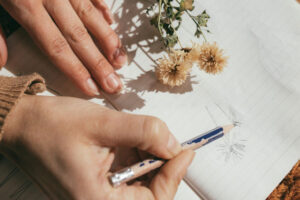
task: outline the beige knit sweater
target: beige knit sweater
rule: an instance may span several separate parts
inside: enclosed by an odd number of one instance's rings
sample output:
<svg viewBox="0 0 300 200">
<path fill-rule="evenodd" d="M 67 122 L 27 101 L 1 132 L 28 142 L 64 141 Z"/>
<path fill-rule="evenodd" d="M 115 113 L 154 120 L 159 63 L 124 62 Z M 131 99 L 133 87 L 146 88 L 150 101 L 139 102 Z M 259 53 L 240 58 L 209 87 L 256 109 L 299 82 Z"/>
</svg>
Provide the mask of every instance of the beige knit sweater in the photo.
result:
<svg viewBox="0 0 300 200">
<path fill-rule="evenodd" d="M 39 75 L 35 73 L 33 74 L 24 76 L 16 77 L 6 77 L 0 76 L 0 140 L 1 140 L 3 133 L 3 127 L 5 124 L 5 122 L 9 113 L 17 103 L 20 98 L 25 94 L 23 93 L 32 94 L 36 94 L 36 93 L 44 91 L 46 87 L 44 79 Z"/>
</svg>

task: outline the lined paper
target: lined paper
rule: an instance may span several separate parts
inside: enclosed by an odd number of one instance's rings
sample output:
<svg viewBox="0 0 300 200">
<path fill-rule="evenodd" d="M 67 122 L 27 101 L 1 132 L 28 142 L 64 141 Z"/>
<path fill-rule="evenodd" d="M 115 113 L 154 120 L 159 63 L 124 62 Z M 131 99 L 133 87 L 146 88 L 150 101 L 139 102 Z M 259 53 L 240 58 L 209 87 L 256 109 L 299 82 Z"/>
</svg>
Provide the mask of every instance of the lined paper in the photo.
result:
<svg viewBox="0 0 300 200">
<path fill-rule="evenodd" d="M 214 28 L 224 31 L 218 33 L 217 41 L 221 41 L 230 55 L 229 67 L 223 75 L 213 78 L 205 74 L 201 74 L 209 94 L 222 103 L 222 109 L 236 120 L 242 123 L 239 129 L 234 130 L 233 134 L 242 134 L 241 138 L 231 143 L 242 143 L 246 145 L 241 159 L 230 162 L 222 162 L 221 159 L 216 160 L 218 154 L 217 150 L 220 145 L 216 144 L 209 146 L 199 152 L 195 161 L 188 173 L 187 178 L 194 187 L 198 188 L 199 192 L 210 199 L 265 199 L 300 158 L 300 135 L 297 127 L 300 121 L 300 105 L 299 96 L 300 74 L 299 65 L 300 59 L 297 55 L 299 51 L 299 32 L 300 24 L 299 7 L 291 1 L 282 2 L 276 1 L 252 1 L 247 3 L 236 1 L 216 4 L 216 1 L 210 1 L 204 5 L 209 9 L 220 11 L 215 16 L 221 20 L 225 19 L 227 23 L 221 22 L 214 24 Z M 239 9 L 244 10 L 241 16 Z"/>
<path fill-rule="evenodd" d="M 153 43 L 149 49 L 141 45 L 137 45 L 134 58 L 129 68 L 121 69 L 126 87 L 123 95 L 109 97 L 114 105 L 124 111 L 158 116 L 165 121 L 179 140 L 183 141 L 213 127 L 238 121 L 242 124 L 235 129 L 228 136 L 199 150 L 196 157 L 186 176 L 186 180 L 199 196 L 209 199 L 265 199 L 300 158 L 300 136 L 297 126 L 300 122 L 300 103 L 299 99 L 300 71 L 299 65 L 300 61 L 298 54 L 300 46 L 300 17 L 299 6 L 293 1 L 274 1 L 266 0 L 242 1 L 234 0 L 228 1 L 204 0 L 195 2 L 198 9 L 206 8 L 211 17 L 209 27 L 213 34 L 208 36 L 210 41 L 217 41 L 230 58 L 228 67 L 221 75 L 211 76 L 193 69 L 190 80 L 183 87 L 170 89 L 157 83 L 153 71 L 155 60 L 160 56 L 151 50 L 159 48 L 158 43 Z M 193 32 L 192 23 L 186 23 L 184 29 L 179 31 L 185 44 L 190 44 Z M 116 6 L 116 12 L 122 16 L 122 9 Z M 152 28 L 144 28 L 148 31 Z"/>
</svg>

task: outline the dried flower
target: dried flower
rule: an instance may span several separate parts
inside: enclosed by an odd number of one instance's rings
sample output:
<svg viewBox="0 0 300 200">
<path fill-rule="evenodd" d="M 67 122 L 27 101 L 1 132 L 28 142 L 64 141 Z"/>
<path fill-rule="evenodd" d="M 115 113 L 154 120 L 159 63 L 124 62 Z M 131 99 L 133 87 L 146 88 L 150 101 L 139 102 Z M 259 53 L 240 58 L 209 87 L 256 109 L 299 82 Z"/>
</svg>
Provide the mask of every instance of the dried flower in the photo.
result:
<svg viewBox="0 0 300 200">
<path fill-rule="evenodd" d="M 194 44 L 192 50 L 189 52 L 188 57 L 191 61 L 196 62 L 202 70 L 206 71 L 207 73 L 216 74 L 222 72 L 223 68 L 227 65 L 227 59 L 228 58 L 223 55 L 223 50 L 218 48 L 217 44 L 215 43 L 211 44 L 207 43 L 202 44 L 204 45 Z"/>
<path fill-rule="evenodd" d="M 193 2 L 194 4 L 194 0 L 181 0 L 180 5 L 183 10 L 188 10 L 192 11 L 194 9 Z"/>
<path fill-rule="evenodd" d="M 156 68 L 156 75 L 159 81 L 163 84 L 171 86 L 171 87 L 178 86 L 182 85 L 185 81 L 187 77 L 192 66 L 192 63 L 188 60 L 186 59 L 187 57 L 185 52 L 180 50 L 171 50 L 167 57 L 163 57 L 165 58 L 159 60 L 159 64 Z"/>
</svg>

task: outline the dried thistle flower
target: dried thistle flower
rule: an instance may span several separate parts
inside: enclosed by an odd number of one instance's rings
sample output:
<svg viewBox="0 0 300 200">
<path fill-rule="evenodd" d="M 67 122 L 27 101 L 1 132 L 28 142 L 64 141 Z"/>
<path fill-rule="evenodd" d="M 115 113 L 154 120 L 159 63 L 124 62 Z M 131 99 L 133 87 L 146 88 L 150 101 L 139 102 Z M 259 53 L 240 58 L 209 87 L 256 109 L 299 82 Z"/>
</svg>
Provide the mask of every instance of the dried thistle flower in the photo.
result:
<svg viewBox="0 0 300 200">
<path fill-rule="evenodd" d="M 227 58 L 223 54 L 223 50 L 218 47 L 216 43 L 211 44 L 207 43 L 202 44 L 204 45 L 194 44 L 192 49 L 191 50 L 188 55 L 188 59 L 192 61 L 197 63 L 201 69 L 208 73 L 215 74 L 222 72 L 223 68 L 226 66 L 227 62 Z"/>
<path fill-rule="evenodd" d="M 192 66 L 192 63 L 188 60 L 185 52 L 180 50 L 171 50 L 167 57 L 163 57 L 165 58 L 159 60 L 159 64 L 156 68 L 156 75 L 159 81 L 163 84 L 171 86 L 171 87 L 178 86 L 182 85 L 185 81 L 189 73 Z"/>
</svg>

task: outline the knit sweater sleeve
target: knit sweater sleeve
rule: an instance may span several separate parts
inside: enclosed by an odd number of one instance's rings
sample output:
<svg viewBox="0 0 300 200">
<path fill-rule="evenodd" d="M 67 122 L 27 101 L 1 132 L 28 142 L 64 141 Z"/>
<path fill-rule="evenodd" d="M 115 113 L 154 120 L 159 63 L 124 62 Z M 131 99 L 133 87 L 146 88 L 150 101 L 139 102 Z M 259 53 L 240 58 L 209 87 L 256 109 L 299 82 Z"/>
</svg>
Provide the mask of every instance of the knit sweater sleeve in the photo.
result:
<svg viewBox="0 0 300 200">
<path fill-rule="evenodd" d="M 35 73 L 33 74 L 24 76 L 16 77 L 8 77 L 0 76 L 0 141 L 3 135 L 3 128 L 7 120 L 7 117 L 10 112 L 17 103 L 20 98 L 25 94 L 23 93 L 32 94 L 36 94 L 36 93 L 44 91 L 46 88 L 44 79 L 39 75 Z"/>
</svg>

